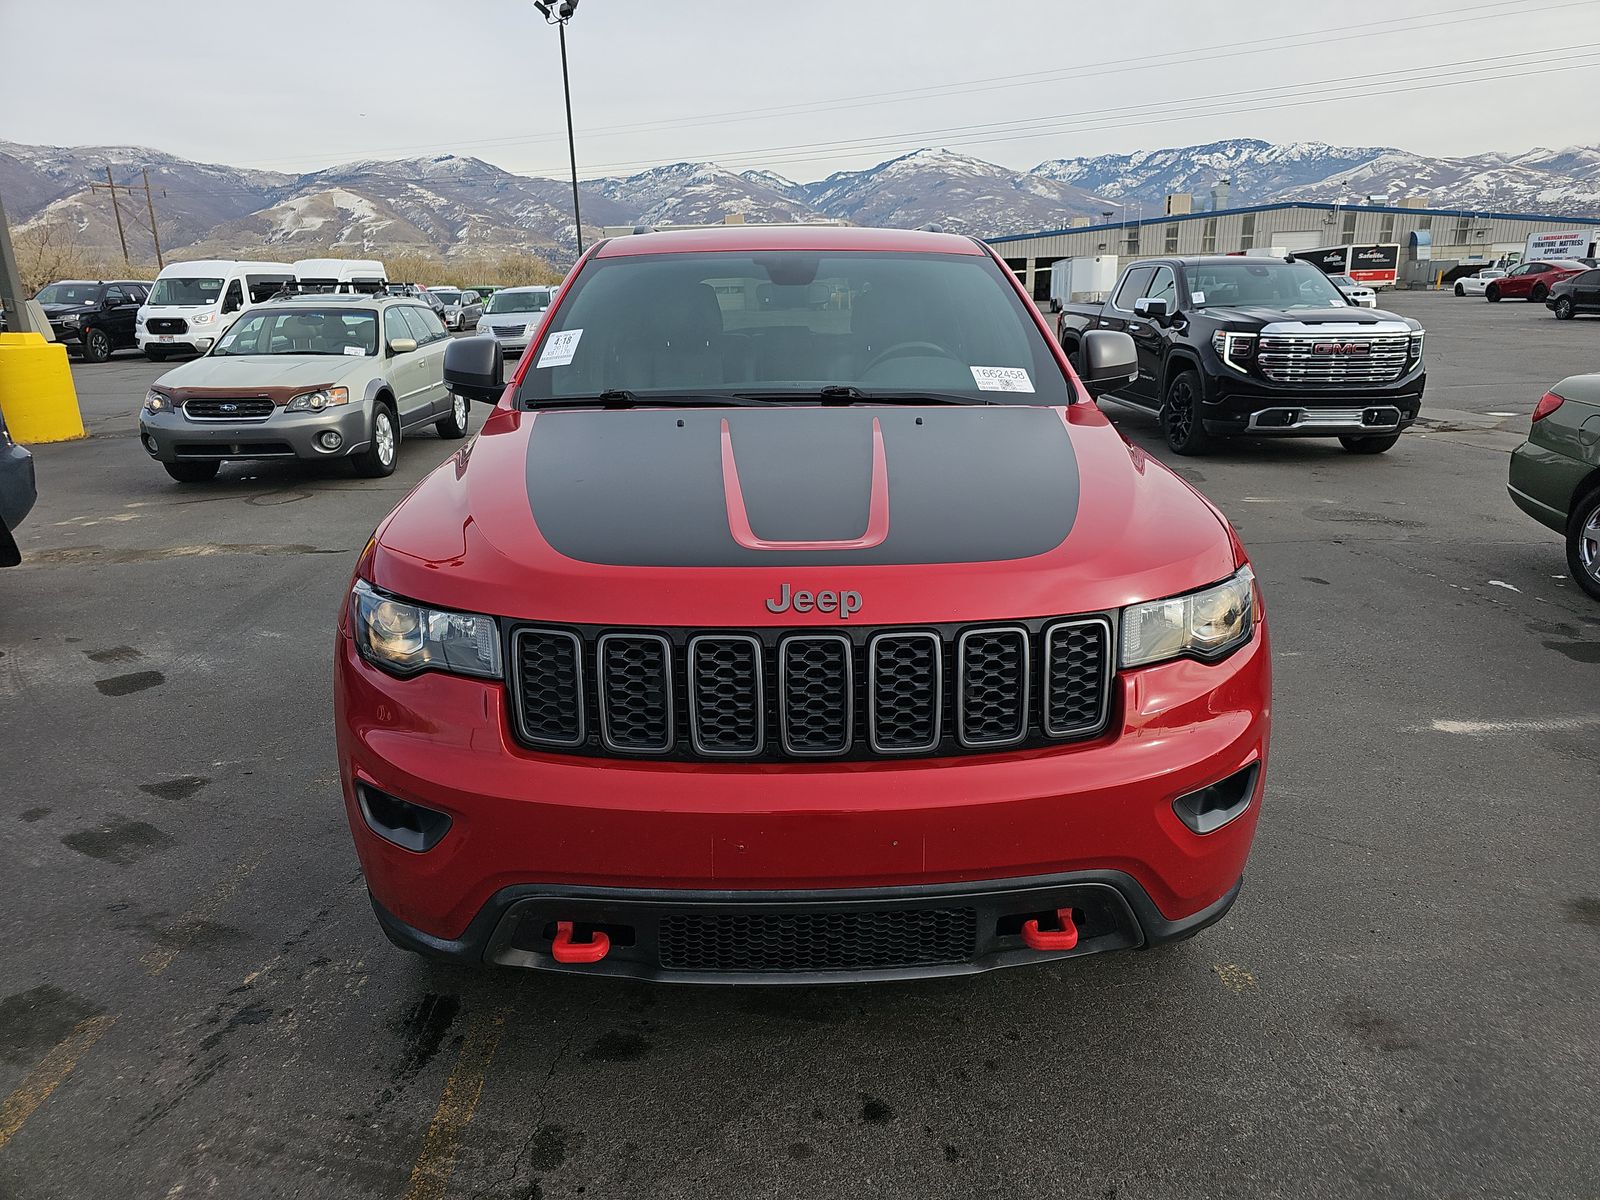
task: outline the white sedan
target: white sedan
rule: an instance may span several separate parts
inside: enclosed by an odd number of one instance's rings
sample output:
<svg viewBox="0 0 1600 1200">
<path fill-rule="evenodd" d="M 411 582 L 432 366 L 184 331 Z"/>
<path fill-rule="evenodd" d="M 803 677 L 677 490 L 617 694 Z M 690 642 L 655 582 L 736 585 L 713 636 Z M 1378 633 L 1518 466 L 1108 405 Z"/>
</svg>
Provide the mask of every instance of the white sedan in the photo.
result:
<svg viewBox="0 0 1600 1200">
<path fill-rule="evenodd" d="M 1339 274 L 1329 276 L 1330 280 L 1352 305 L 1367 308 L 1377 308 L 1377 296 L 1374 290 L 1357 282 L 1347 275 Z"/>
<path fill-rule="evenodd" d="M 1490 281 L 1506 277 L 1508 271 L 1498 268 L 1485 268 L 1471 276 L 1460 278 L 1454 283 L 1454 293 L 1457 297 L 1470 296 L 1484 296 Z"/>
</svg>

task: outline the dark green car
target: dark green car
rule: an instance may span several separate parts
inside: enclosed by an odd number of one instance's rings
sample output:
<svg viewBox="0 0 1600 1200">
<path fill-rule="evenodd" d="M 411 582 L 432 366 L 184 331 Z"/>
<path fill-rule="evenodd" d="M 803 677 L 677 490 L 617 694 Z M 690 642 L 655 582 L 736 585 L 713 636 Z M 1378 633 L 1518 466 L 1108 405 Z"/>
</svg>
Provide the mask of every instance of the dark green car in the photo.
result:
<svg viewBox="0 0 1600 1200">
<path fill-rule="evenodd" d="M 1600 600 L 1600 374 L 1573 376 L 1557 384 L 1543 396 L 1534 410 L 1529 437 L 1511 456 L 1508 488 L 1514 503 L 1537 521 L 1565 535 L 1569 567 L 1573 578 L 1592 596 Z"/>
</svg>

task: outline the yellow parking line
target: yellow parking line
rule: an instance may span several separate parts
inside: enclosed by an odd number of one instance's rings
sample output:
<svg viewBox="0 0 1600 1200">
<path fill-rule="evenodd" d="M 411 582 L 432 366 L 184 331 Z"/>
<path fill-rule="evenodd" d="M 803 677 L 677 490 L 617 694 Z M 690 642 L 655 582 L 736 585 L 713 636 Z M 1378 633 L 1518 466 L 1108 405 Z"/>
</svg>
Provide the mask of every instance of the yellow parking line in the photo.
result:
<svg viewBox="0 0 1600 1200">
<path fill-rule="evenodd" d="M 447 1082 L 410 1177 L 403 1200 L 440 1200 L 450 1194 L 449 1185 L 461 1136 L 472 1118 L 484 1085 L 485 1076 L 502 1037 L 508 1010 L 503 1008 L 493 1014 L 475 1016 L 466 1034 L 457 1063 Z"/>
<path fill-rule="evenodd" d="M 78 1024 L 64 1040 L 56 1045 L 0 1106 L 0 1151 L 4 1148 L 32 1115 L 70 1075 L 78 1061 L 117 1020 L 117 1016 L 103 1015 L 86 1019 Z"/>
</svg>

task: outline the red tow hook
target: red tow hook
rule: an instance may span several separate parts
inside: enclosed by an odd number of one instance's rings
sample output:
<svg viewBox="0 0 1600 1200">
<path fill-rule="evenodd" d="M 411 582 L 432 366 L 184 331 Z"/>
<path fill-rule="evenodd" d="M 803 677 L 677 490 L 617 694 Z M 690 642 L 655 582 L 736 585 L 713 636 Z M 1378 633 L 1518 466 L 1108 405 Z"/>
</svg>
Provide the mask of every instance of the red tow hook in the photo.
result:
<svg viewBox="0 0 1600 1200">
<path fill-rule="evenodd" d="M 593 932 L 590 941 L 581 943 L 573 941 L 574 924 L 570 921 L 559 921 L 555 938 L 552 943 L 552 956 L 557 962 L 565 964 L 586 964 L 601 961 L 609 952 L 610 944 L 608 935 L 600 931 Z"/>
<path fill-rule="evenodd" d="M 1060 951 L 1073 949 L 1078 943 L 1078 933 L 1070 907 L 1056 910 L 1056 917 L 1061 926 L 1060 930 L 1041 930 L 1037 919 L 1027 920 L 1022 927 L 1022 938 L 1029 948 L 1041 951 Z"/>
</svg>

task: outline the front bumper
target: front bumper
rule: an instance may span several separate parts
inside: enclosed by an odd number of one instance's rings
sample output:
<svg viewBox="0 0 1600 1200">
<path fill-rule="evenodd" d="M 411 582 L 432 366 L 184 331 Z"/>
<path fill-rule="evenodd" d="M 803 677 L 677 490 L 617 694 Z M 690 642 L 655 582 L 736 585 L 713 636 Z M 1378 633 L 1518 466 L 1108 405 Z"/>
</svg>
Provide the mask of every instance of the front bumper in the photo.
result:
<svg viewBox="0 0 1600 1200">
<path fill-rule="evenodd" d="M 981 883 L 816 892 L 715 892 L 522 886 L 506 888 L 492 897 L 459 938 L 440 939 L 406 924 L 369 896 L 379 924 L 394 945 L 431 958 L 549 970 L 570 969 L 552 954 L 558 921 L 572 921 L 580 941 L 604 931 L 611 945 L 602 960 L 579 968 L 589 974 L 665 982 L 715 984 L 866 982 L 959 975 L 1123 949 L 1148 948 L 1186 939 L 1222 918 L 1240 894 L 1242 878 L 1214 903 L 1179 920 L 1166 919 L 1132 877 L 1120 871 L 1102 870 Z M 1038 950 L 1027 945 L 1021 928 L 1026 920 L 1049 922 L 1062 909 L 1072 910 L 1077 942 L 1071 949 Z M 829 941 L 830 965 L 794 965 L 795 951 L 806 938 Z M 743 969 L 726 969 L 729 958 Z"/>
<path fill-rule="evenodd" d="M 281 407 L 265 420 L 229 422 L 191 420 L 181 412 L 164 415 L 141 411 L 139 423 L 140 440 L 151 457 L 165 463 L 195 460 L 296 458 L 313 460 L 343 457 L 366 450 L 370 437 L 371 419 L 369 407 L 363 403 L 354 403 L 316 413 L 286 413 Z M 339 433 L 340 445 L 330 450 L 319 444 L 318 437 L 328 429 Z"/>
<path fill-rule="evenodd" d="M 335 672 L 336 730 L 346 811 L 371 895 L 392 938 L 417 950 L 483 961 L 594 972 L 596 966 L 560 966 L 547 953 L 552 920 L 630 927 L 635 951 L 614 948 L 614 974 L 685 978 L 652 955 L 663 913 L 684 910 L 734 921 L 754 908 L 940 906 L 951 891 L 990 898 L 962 902 L 980 914 L 973 950 L 958 961 L 894 966 L 889 975 L 969 972 L 1041 959 L 1003 925 L 1068 899 L 1088 920 L 1077 954 L 1169 940 L 1220 916 L 1243 874 L 1264 790 L 1264 770 L 1255 771 L 1244 809 L 1213 833 L 1197 834 L 1173 810 L 1176 799 L 1266 761 L 1270 714 L 1269 650 L 1264 626 L 1253 641 L 1219 665 L 1176 661 L 1119 675 L 1112 731 L 1092 741 L 951 759 L 760 763 L 606 760 L 526 750 L 513 739 L 503 686 L 439 673 L 397 680 L 364 664 L 347 635 L 339 637 Z M 425 853 L 403 848 L 370 826 L 356 787 L 372 788 L 450 817 L 449 831 Z M 889 978 L 871 968 L 830 978 Z"/>
<path fill-rule="evenodd" d="M 210 349 L 218 335 L 214 332 L 203 332 L 191 326 L 188 332 L 168 335 L 151 334 L 141 327 L 136 332 L 136 343 L 141 352 L 153 347 L 157 349 L 178 352 L 190 351 L 196 353 L 204 353 Z"/>
<path fill-rule="evenodd" d="M 1426 380 L 1425 371 L 1419 366 L 1396 382 L 1379 387 L 1319 389 L 1299 385 L 1273 383 L 1220 366 L 1210 379 L 1200 411 L 1206 432 L 1218 436 L 1283 437 L 1378 436 L 1399 432 L 1414 423 L 1420 411 Z"/>
</svg>

